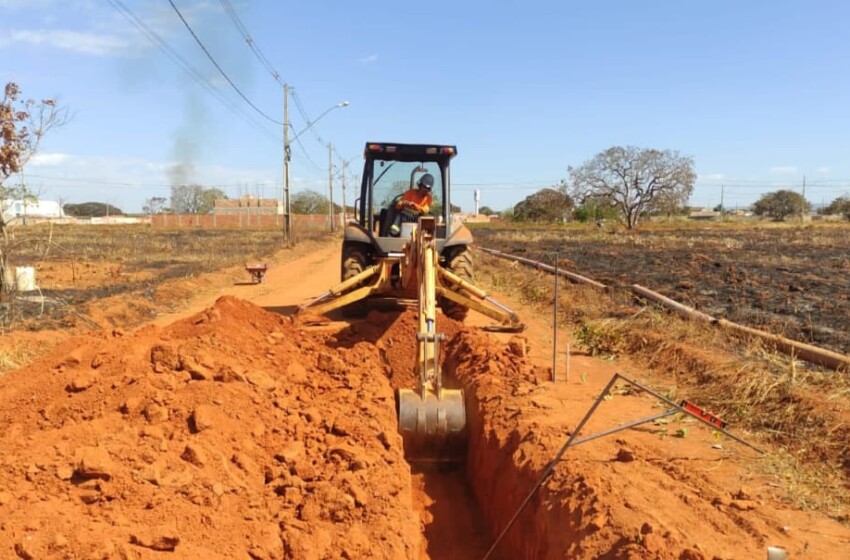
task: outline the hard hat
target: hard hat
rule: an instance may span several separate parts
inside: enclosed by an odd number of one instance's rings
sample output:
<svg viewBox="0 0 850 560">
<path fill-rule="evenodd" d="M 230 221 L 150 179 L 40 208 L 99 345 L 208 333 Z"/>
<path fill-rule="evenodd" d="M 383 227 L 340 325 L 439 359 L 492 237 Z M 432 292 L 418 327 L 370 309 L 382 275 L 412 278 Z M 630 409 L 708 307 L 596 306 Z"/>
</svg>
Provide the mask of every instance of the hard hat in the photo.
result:
<svg viewBox="0 0 850 560">
<path fill-rule="evenodd" d="M 430 173 L 426 173 L 419 179 L 417 183 L 418 187 L 430 191 L 434 184 L 434 178 Z"/>
</svg>

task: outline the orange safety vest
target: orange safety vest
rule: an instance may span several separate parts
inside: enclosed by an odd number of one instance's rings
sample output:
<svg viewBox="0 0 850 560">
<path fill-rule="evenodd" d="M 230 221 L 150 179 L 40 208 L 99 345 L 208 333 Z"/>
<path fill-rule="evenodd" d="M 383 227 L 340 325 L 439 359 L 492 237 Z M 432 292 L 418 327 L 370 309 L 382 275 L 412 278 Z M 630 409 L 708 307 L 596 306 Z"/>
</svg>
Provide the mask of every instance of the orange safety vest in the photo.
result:
<svg viewBox="0 0 850 560">
<path fill-rule="evenodd" d="M 412 203 L 417 211 L 422 214 L 429 212 L 432 201 L 432 195 L 428 192 L 418 189 L 410 189 L 403 194 L 396 207 L 399 211 L 405 208 L 405 202 Z"/>
</svg>

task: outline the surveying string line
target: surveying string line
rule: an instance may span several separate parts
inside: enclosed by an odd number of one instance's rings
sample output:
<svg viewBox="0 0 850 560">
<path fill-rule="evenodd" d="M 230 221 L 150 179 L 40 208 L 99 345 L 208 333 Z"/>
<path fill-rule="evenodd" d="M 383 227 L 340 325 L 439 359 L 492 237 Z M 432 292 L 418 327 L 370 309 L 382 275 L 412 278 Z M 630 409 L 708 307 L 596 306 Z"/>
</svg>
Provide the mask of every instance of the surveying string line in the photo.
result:
<svg viewBox="0 0 850 560">
<path fill-rule="evenodd" d="M 193 80 L 221 103 L 226 108 L 245 122 L 272 139 L 277 143 L 282 142 L 281 138 L 276 137 L 229 100 L 217 89 L 213 86 L 195 69 L 183 58 L 172 47 L 119 0 L 108 0 L 115 10 L 137 28 L 146 38 L 163 52 Z"/>
<path fill-rule="evenodd" d="M 199 38 L 189 24 L 172 0 L 167 0 L 189 32 L 200 47 L 215 67 L 243 100 L 258 113 L 274 124 L 283 126 L 284 123 L 271 117 L 261 110 L 248 99 L 224 71 Z"/>
</svg>

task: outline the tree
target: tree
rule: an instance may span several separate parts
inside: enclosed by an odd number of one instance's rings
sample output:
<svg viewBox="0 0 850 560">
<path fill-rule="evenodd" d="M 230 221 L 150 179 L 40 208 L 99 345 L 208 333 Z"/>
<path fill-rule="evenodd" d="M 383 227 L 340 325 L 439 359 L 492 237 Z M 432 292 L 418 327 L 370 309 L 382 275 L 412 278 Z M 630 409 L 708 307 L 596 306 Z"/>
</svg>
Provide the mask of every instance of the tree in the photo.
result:
<svg viewBox="0 0 850 560">
<path fill-rule="evenodd" d="M 481 206 L 479 210 L 480 215 L 490 216 L 498 213 L 488 206 Z"/>
<path fill-rule="evenodd" d="M 66 215 L 74 217 L 99 217 L 123 215 L 122 210 L 108 203 L 96 202 L 86 202 L 74 204 L 70 203 L 63 206 L 63 210 Z"/>
<path fill-rule="evenodd" d="M 44 136 L 51 130 L 67 123 L 68 119 L 67 109 L 59 105 L 57 98 L 50 98 L 37 101 L 30 99 L 22 99 L 20 89 L 17 84 L 10 82 L 5 85 L 3 98 L 0 102 L 0 202 L 10 199 L 25 199 L 32 196 L 23 181 L 11 187 L 6 183 L 10 176 L 23 173 L 25 166 L 37 152 Z M 5 281 L 8 268 L 8 234 L 5 219 L 0 211 L 0 233 L 2 233 L 2 246 L 0 246 L 0 287 L 8 288 Z"/>
<path fill-rule="evenodd" d="M 545 222 L 553 223 L 565 221 L 569 216 L 574 205 L 571 197 L 566 193 L 564 188 L 544 188 L 529 196 L 514 206 L 513 213 L 513 220 L 518 221 Z"/>
<path fill-rule="evenodd" d="M 682 156 L 676 151 L 614 146 L 598 154 L 577 168 L 569 167 L 573 196 L 583 204 L 590 197 L 602 197 L 612 201 L 618 209 L 620 216 L 627 228 L 632 229 L 636 227 L 643 216 L 653 212 L 666 211 L 678 205 L 683 206 L 692 194 L 696 177 L 692 158 Z"/>
<path fill-rule="evenodd" d="M 10 82 L 5 85 L 3 98 L 0 104 L 0 200 L 15 198 L 24 198 L 29 194 L 24 183 L 13 186 L 6 185 L 8 178 L 13 175 L 22 173 L 25 166 L 37 152 L 44 136 L 52 129 L 66 124 L 68 120 L 67 109 L 60 106 L 55 98 L 44 99 L 38 102 L 31 99 L 22 100 L 20 90 L 17 84 Z M 0 229 L 5 234 L 5 223 L 0 216 Z"/>
<path fill-rule="evenodd" d="M 290 200 L 291 212 L 295 214 L 320 214 L 324 215 L 328 214 L 329 206 L 329 201 L 327 197 L 315 191 L 309 190 L 298 192 L 292 195 Z"/>
<path fill-rule="evenodd" d="M 782 221 L 789 216 L 800 215 L 805 211 L 810 211 L 811 206 L 800 193 L 789 190 L 781 190 L 764 194 L 752 207 L 753 213 L 759 216 L 766 216 L 771 218 L 776 221 Z"/>
<path fill-rule="evenodd" d="M 196 185 L 187 185 L 175 186 L 171 188 L 171 207 L 173 212 L 181 214 L 208 214 L 213 211 L 215 200 L 220 199 L 227 199 L 227 197 L 221 189 L 215 188 L 204 188 L 203 186 L 195 184 Z"/>
<path fill-rule="evenodd" d="M 609 198 L 601 196 L 588 196 L 581 205 L 577 206 L 573 213 L 573 218 L 580 222 L 584 222 L 604 220 L 615 220 L 619 217 L 618 208 L 615 202 Z"/>
<path fill-rule="evenodd" d="M 153 197 L 146 200 L 142 208 L 143 213 L 150 215 L 158 214 L 162 213 L 165 209 L 165 205 L 167 201 L 165 197 Z"/>
<path fill-rule="evenodd" d="M 845 219 L 850 220 L 850 197 L 846 196 L 842 196 L 835 199 L 826 207 L 820 209 L 819 213 L 827 215 L 843 215 Z"/>
</svg>

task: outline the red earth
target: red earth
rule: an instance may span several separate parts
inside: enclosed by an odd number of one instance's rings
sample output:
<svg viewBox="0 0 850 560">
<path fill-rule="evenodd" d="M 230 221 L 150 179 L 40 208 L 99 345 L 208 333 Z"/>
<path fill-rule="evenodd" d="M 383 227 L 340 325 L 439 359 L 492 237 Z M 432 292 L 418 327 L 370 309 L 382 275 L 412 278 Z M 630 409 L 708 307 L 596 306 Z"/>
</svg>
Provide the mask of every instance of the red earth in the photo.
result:
<svg viewBox="0 0 850 560">
<path fill-rule="evenodd" d="M 543 318 L 511 301 L 529 327 L 522 336 L 485 334 L 486 319 L 471 316 L 462 326 L 442 317 L 439 323 L 448 336 L 444 367 L 466 390 L 470 439 L 467 462 L 461 467 L 425 469 L 407 464 L 396 428 L 394 388 L 412 386 L 416 319 L 412 310 L 374 310 L 366 319 L 307 326 L 291 318 L 294 307 L 334 284 L 339 274 L 339 244 L 316 244 L 301 258 L 281 251 L 272 261 L 265 283 L 250 285 L 240 269 L 169 285 L 171 312 L 146 322 L 111 311 L 141 307 L 161 313 L 164 303 L 130 296 L 104 302 L 100 317 L 88 320 L 109 328 L 94 331 L 79 323 L 69 331 L 7 336 L 4 344 L 53 346 L 44 350 L 29 348 L 38 358 L 0 378 L 0 449 L 0 558 L 482 558 L 614 372 L 645 378 L 628 360 L 612 362 L 581 355 L 572 356 L 570 378 L 547 381 L 550 329 Z M 850 530 L 822 513 L 796 510 L 780 500 L 781 480 L 761 473 L 757 453 L 678 416 L 668 424 L 650 424 L 569 449 L 494 552 L 493 558 L 721 559 L 766 557 L 767 546 L 784 546 L 792 558 L 844 559 L 850 546 Z M 644 394 L 619 388 L 601 403 L 582 435 L 660 412 L 658 401 Z"/>
</svg>

